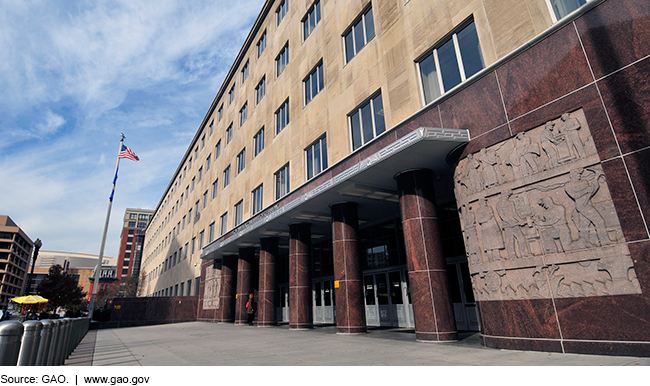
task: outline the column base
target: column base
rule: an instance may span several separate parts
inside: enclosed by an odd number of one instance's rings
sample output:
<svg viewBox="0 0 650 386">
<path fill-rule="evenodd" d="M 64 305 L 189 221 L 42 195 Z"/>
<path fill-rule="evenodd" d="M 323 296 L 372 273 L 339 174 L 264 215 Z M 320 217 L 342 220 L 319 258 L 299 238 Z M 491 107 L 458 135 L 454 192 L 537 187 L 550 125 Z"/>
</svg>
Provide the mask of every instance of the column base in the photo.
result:
<svg viewBox="0 0 650 386">
<path fill-rule="evenodd" d="M 458 336 L 457 332 L 436 333 L 434 332 L 416 332 L 416 341 L 420 342 L 433 343 L 448 343 L 446 342 L 452 343 L 458 341 Z"/>
<path fill-rule="evenodd" d="M 289 328 L 291 330 L 309 330 L 311 329 L 311 325 L 290 325 Z"/>
<path fill-rule="evenodd" d="M 367 329 L 364 325 L 364 327 L 337 327 L 337 334 L 354 335 L 364 334 L 367 333 Z"/>
<path fill-rule="evenodd" d="M 271 322 L 258 322 L 257 326 L 260 327 L 270 327 L 277 326 L 277 323 Z"/>
</svg>

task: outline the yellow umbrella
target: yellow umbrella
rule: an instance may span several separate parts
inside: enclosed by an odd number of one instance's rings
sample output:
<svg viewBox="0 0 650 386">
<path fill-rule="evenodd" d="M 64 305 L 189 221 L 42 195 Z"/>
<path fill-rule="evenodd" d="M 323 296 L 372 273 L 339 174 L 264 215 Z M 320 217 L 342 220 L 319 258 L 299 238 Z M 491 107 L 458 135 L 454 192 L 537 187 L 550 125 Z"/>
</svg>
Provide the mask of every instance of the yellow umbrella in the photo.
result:
<svg viewBox="0 0 650 386">
<path fill-rule="evenodd" d="M 23 296 L 10 299 L 12 301 L 19 304 L 36 304 L 47 303 L 49 300 L 37 295 L 26 295 L 28 296 Z"/>
</svg>

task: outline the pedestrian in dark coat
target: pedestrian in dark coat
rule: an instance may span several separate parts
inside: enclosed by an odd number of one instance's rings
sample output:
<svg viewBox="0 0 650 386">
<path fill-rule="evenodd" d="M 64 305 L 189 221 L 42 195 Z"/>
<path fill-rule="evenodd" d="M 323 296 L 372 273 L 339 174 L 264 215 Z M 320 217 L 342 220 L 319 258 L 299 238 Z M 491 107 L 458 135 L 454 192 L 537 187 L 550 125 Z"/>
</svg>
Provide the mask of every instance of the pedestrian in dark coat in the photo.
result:
<svg viewBox="0 0 650 386">
<path fill-rule="evenodd" d="M 248 319 L 248 324 L 253 327 L 253 322 L 255 315 L 255 303 L 253 294 L 252 293 L 249 295 L 249 299 L 247 303 L 246 302 L 246 307 Z"/>
</svg>

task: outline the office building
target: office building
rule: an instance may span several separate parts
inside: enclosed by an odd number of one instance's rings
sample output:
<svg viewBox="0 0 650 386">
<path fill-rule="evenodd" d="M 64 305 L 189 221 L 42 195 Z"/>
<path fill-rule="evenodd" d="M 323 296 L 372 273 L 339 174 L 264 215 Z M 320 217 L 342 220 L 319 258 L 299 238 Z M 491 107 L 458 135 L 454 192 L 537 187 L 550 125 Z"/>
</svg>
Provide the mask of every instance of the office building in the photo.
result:
<svg viewBox="0 0 650 386">
<path fill-rule="evenodd" d="M 33 247 L 33 242 L 21 228 L 7 215 L 0 215 L 0 308 L 5 308 L 11 298 L 22 296 L 31 262 Z"/>
</svg>

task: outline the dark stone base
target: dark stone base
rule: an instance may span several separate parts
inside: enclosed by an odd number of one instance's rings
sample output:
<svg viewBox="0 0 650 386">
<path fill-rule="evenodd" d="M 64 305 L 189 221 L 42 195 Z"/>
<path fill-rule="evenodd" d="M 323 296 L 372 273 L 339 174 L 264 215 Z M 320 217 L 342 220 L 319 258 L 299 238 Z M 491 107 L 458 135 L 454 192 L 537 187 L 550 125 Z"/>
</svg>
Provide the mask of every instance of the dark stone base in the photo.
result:
<svg viewBox="0 0 650 386">
<path fill-rule="evenodd" d="M 458 340 L 458 336 L 457 332 L 440 333 L 430 332 L 417 332 L 417 330 L 415 334 L 416 336 L 416 340 L 419 342 L 443 343 L 448 342 L 454 342 Z"/>
<path fill-rule="evenodd" d="M 645 357 L 650 357 L 650 342 L 601 341 L 560 340 L 556 339 L 514 338 L 486 336 L 481 333 L 480 338 L 481 345 L 487 347 L 501 349 L 534 351 L 598 355 L 624 356 Z"/>
</svg>

